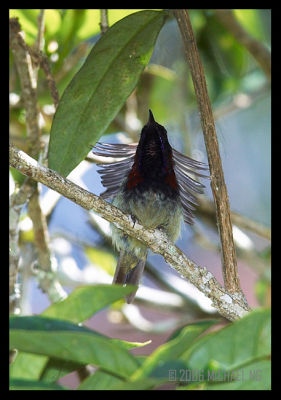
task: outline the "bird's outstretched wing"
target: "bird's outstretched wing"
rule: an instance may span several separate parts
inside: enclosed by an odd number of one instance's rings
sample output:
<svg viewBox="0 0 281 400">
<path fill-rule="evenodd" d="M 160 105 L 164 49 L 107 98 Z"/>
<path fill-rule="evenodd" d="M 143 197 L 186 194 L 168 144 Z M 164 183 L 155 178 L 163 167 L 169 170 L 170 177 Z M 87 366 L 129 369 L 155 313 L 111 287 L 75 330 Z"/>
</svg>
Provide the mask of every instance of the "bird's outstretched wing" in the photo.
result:
<svg viewBox="0 0 281 400">
<path fill-rule="evenodd" d="M 176 150 L 172 148 L 174 163 L 174 169 L 177 180 L 179 187 L 181 203 L 183 210 L 184 221 L 189 224 L 193 224 L 193 216 L 192 211 L 195 210 L 195 205 L 198 205 L 196 198 L 196 194 L 203 193 L 205 186 L 190 176 L 193 175 L 205 178 L 209 178 L 209 176 L 202 173 L 198 171 L 204 171 L 208 170 L 208 166 L 204 163 L 195 160 L 189 157 L 184 155 Z"/>
<path fill-rule="evenodd" d="M 101 180 L 103 185 L 107 190 L 100 195 L 105 199 L 113 197 L 117 194 L 122 183 L 128 174 L 134 162 L 134 158 L 137 147 L 137 145 L 131 144 L 115 144 L 97 143 L 93 149 L 93 153 L 98 156 L 116 158 L 121 160 L 116 162 L 100 164 L 101 168 L 97 171 L 101 174 Z M 189 224 L 193 224 L 193 216 L 192 211 L 195 210 L 195 205 L 197 205 L 196 194 L 203 193 L 204 185 L 196 180 L 191 176 L 197 176 L 205 178 L 209 178 L 209 176 L 200 171 L 208 171 L 208 166 L 204 163 L 195 160 L 183 154 L 172 148 L 174 164 L 174 170 L 179 188 L 181 203 L 183 210 L 184 221 Z"/>
<path fill-rule="evenodd" d="M 113 197 L 117 194 L 123 181 L 128 174 L 133 164 L 134 160 L 134 156 L 136 151 L 137 145 L 115 144 L 98 143 L 95 146 L 92 152 L 97 156 L 119 158 L 122 160 L 117 162 L 100 164 L 101 169 L 97 170 L 101 176 L 101 181 L 103 185 L 107 190 L 101 194 L 101 197 L 105 199 Z"/>
</svg>

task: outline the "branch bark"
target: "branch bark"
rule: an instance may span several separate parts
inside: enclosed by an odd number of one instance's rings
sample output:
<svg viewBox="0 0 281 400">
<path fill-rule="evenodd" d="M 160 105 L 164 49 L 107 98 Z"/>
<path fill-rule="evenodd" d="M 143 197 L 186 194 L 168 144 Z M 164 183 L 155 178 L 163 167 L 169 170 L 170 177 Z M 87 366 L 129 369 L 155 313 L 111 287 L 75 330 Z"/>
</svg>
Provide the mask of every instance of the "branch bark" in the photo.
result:
<svg viewBox="0 0 281 400">
<path fill-rule="evenodd" d="M 10 144 L 10 165 L 17 169 L 23 174 L 37 181 L 42 183 L 88 210 L 92 210 L 98 213 L 107 220 L 111 222 L 131 236 L 134 237 L 147 245 L 154 252 L 162 255 L 169 264 L 181 275 L 192 283 L 203 293 L 212 300 L 213 306 L 217 308 L 220 314 L 231 321 L 240 318 L 250 310 L 237 294 L 229 292 L 223 288 L 211 273 L 206 268 L 198 266 L 192 261 L 187 258 L 185 254 L 172 243 L 168 239 L 164 233 L 159 230 L 146 230 L 137 222 L 133 221 L 129 215 L 124 214 L 118 209 L 97 196 L 87 191 L 50 169 L 41 165 L 22 151 Z"/>
<path fill-rule="evenodd" d="M 230 215 L 230 208 L 226 185 L 225 183 L 215 126 L 210 100 L 208 94 L 203 65 L 201 61 L 189 16 L 188 10 L 174 10 L 174 14 L 178 23 L 182 37 L 185 51 L 191 73 L 200 114 L 202 128 L 207 152 L 211 178 L 211 186 L 216 207 L 217 221 L 222 248 L 222 256 L 223 272 L 225 287 L 230 293 L 234 293 L 242 299 L 246 305 L 246 300 L 240 286 L 234 242 L 232 232 L 232 225 Z"/>
</svg>

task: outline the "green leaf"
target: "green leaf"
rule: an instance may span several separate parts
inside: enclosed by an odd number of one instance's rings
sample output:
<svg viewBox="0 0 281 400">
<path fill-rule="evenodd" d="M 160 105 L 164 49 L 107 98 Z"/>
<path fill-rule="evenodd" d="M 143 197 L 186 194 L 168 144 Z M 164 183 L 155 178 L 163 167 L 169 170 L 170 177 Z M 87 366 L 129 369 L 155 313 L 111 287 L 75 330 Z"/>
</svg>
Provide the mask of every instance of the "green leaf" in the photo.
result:
<svg viewBox="0 0 281 400">
<path fill-rule="evenodd" d="M 185 386 L 177 387 L 177 390 L 271 390 L 271 362 L 268 360 L 259 360 L 261 361 L 253 362 L 238 370 L 228 377 L 226 376 L 224 382 L 220 382 L 214 383 L 205 381 L 205 382 L 196 383 Z M 235 374 L 236 378 L 234 380 Z"/>
<path fill-rule="evenodd" d="M 165 362 L 178 359 L 194 341 L 199 335 L 207 329 L 213 324 L 218 321 L 209 321 L 187 326 L 180 330 L 175 337 L 157 348 L 151 355 L 147 357 L 138 370 L 132 375 L 131 380 L 139 380 L 150 375 L 153 370 L 158 366 L 163 365 Z M 166 378 L 168 378 L 168 374 L 169 368 L 167 363 Z M 179 366 L 182 367 L 182 364 Z"/>
<path fill-rule="evenodd" d="M 48 383 L 36 381 L 21 379 L 11 379 L 10 382 L 10 390 L 68 390 L 70 389 L 57 384 Z"/>
<path fill-rule="evenodd" d="M 39 316 L 33 317 L 26 317 L 14 316 L 10 318 L 10 346 L 26 352 L 45 355 L 55 358 L 83 364 L 93 364 L 100 367 L 121 377 L 129 377 L 138 366 L 137 361 L 127 350 L 131 343 L 116 339 L 111 339 L 104 336 L 87 328 L 63 321 Z"/>
<path fill-rule="evenodd" d="M 100 370 L 99 369 L 81 383 L 81 385 L 76 389 L 81 390 L 146 390 L 151 389 L 158 386 L 162 383 L 166 381 L 166 379 L 148 378 L 144 378 L 140 380 L 136 381 L 125 381 L 120 379 L 115 376 Z"/>
<path fill-rule="evenodd" d="M 29 380 L 38 380 L 48 360 L 48 357 L 40 355 L 22 352 L 19 352 L 16 356 L 15 360 L 13 362 L 10 366 L 10 378 L 21 378 Z"/>
<path fill-rule="evenodd" d="M 88 286 L 76 288 L 65 300 L 53 304 L 42 313 L 42 315 L 59 319 L 66 320 L 76 323 L 80 323 L 90 318 L 93 314 L 114 302 L 124 297 L 136 289 L 132 286 L 126 286 L 99 284 L 101 285 Z"/>
<path fill-rule="evenodd" d="M 111 390 L 148 390 L 158 386 L 166 381 L 166 379 L 148 378 L 142 378 L 142 379 L 135 381 L 125 381 L 113 384 L 111 387 Z"/>
<path fill-rule="evenodd" d="M 214 384 L 208 384 L 206 387 L 207 390 L 271 390 L 271 362 L 268 360 L 261 360 L 256 362 L 249 364 L 237 371 L 237 379 L 231 382 L 227 382 Z"/>
<path fill-rule="evenodd" d="M 83 367 L 83 364 L 70 362 L 70 361 L 63 360 L 51 358 L 46 362 L 44 369 L 40 375 L 40 381 L 49 382 L 55 382 L 74 371 L 76 371 Z M 27 354 L 29 353 L 24 353 Z"/>
<path fill-rule="evenodd" d="M 231 324 L 217 332 L 212 333 L 205 336 L 200 339 L 180 357 L 186 364 L 189 369 L 194 370 L 204 369 L 213 370 L 220 369 L 229 370 L 237 368 L 246 363 L 252 362 L 256 359 L 270 355 L 270 310 L 259 309 L 251 312 L 241 319 Z"/>
<path fill-rule="evenodd" d="M 135 87 L 142 71 L 150 59 L 157 36 L 164 22 L 167 13 L 155 11 L 142 11 L 130 15 L 113 25 L 100 39 L 93 48 L 82 67 L 69 84 L 62 97 L 54 118 L 50 134 L 49 155 L 49 167 L 66 176 L 82 161 L 89 151 L 91 144 L 95 144 L 121 108 L 127 98 Z"/>
<path fill-rule="evenodd" d="M 115 384 L 119 383 L 123 381 L 119 378 L 106 372 L 101 370 L 97 370 L 82 382 L 77 389 L 78 390 L 110 390 Z"/>
</svg>

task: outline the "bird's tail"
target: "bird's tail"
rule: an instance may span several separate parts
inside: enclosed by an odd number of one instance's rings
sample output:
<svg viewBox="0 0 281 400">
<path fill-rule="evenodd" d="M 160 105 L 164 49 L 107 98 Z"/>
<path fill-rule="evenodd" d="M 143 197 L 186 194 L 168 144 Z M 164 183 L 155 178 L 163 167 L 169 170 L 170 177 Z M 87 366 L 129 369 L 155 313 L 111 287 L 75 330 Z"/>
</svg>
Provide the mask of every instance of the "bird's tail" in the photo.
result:
<svg viewBox="0 0 281 400">
<path fill-rule="evenodd" d="M 129 284 L 138 286 L 143 273 L 146 261 L 147 254 L 141 259 L 137 258 L 134 254 L 121 250 L 115 273 L 113 280 L 113 283 L 127 285 L 125 284 Z M 133 300 L 137 291 L 137 288 L 134 292 L 126 296 L 126 302 L 130 304 Z"/>
</svg>

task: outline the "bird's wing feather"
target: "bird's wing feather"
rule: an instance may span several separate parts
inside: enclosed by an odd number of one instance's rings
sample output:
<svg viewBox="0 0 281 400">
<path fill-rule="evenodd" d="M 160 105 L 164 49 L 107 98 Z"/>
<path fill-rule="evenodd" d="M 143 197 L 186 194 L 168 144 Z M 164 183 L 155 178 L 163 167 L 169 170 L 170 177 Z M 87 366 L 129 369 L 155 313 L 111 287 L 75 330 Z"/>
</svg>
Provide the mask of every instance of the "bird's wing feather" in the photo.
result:
<svg viewBox="0 0 281 400">
<path fill-rule="evenodd" d="M 113 197 L 117 194 L 123 181 L 128 174 L 132 166 L 134 161 L 134 157 L 137 146 L 135 145 L 117 144 L 97 143 L 93 149 L 93 153 L 98 156 L 107 157 L 118 158 L 122 160 L 117 162 L 100 164 L 101 169 L 97 170 L 101 176 L 101 181 L 103 185 L 107 190 L 101 194 L 101 197 L 105 199 Z"/>
<path fill-rule="evenodd" d="M 134 155 L 137 147 L 137 145 L 131 144 L 121 144 L 103 143 L 97 142 L 95 146 L 94 145 L 93 153 L 96 155 L 106 157 L 117 157 L 115 158 L 127 157 L 131 155 Z"/>
<path fill-rule="evenodd" d="M 196 198 L 196 194 L 203 193 L 204 185 L 193 178 L 190 175 L 202 177 L 209 178 L 209 176 L 197 171 L 200 170 L 208 170 L 208 166 L 204 163 L 194 160 L 189 157 L 184 155 L 176 150 L 172 148 L 174 164 L 174 169 L 178 184 L 179 188 L 181 203 L 183 209 L 183 213 L 184 221 L 188 224 L 193 224 L 193 216 L 192 211 L 195 210 L 194 205 L 198 205 Z"/>
</svg>

